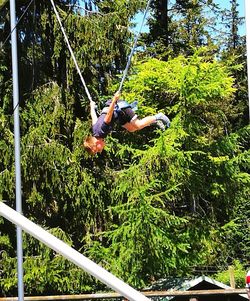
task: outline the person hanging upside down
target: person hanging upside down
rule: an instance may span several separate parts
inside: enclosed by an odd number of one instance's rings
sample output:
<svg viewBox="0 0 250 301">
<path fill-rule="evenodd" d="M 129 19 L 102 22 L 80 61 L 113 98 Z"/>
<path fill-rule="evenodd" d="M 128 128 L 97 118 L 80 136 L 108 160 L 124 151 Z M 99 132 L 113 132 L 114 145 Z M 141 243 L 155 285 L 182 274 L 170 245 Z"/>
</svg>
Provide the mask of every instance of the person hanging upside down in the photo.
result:
<svg viewBox="0 0 250 301">
<path fill-rule="evenodd" d="M 104 138 L 111 132 L 114 126 L 114 123 L 117 123 L 130 132 L 134 132 L 142 129 L 153 124 L 157 125 L 160 129 L 164 130 L 170 126 L 170 121 L 168 117 L 162 113 L 159 113 L 155 115 L 144 117 L 143 119 L 139 119 L 129 104 L 124 101 L 118 101 L 120 97 L 120 93 L 116 92 L 112 100 L 106 103 L 107 107 L 104 108 L 99 117 L 98 118 L 95 109 L 95 102 L 90 102 L 90 107 L 92 122 L 92 129 L 93 135 L 86 138 L 83 144 L 86 150 L 91 154 L 101 153 L 105 146 Z"/>
</svg>

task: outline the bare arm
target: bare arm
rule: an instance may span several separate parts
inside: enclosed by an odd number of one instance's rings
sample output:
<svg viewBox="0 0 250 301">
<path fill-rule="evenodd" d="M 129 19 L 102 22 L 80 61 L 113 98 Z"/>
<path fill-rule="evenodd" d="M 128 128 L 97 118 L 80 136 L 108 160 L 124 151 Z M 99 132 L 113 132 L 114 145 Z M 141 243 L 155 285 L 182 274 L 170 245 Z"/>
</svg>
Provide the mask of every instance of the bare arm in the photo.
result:
<svg viewBox="0 0 250 301">
<path fill-rule="evenodd" d="M 106 124 L 110 124 L 112 119 L 113 113 L 115 106 L 116 102 L 119 100 L 120 94 L 119 92 L 116 92 L 112 100 L 111 104 L 110 104 L 106 115 L 105 116 L 104 121 Z"/>
<path fill-rule="evenodd" d="M 98 118 L 95 110 L 95 105 L 96 105 L 94 101 L 91 101 L 90 104 L 90 112 L 92 121 L 92 125 L 94 125 L 97 121 Z"/>
</svg>

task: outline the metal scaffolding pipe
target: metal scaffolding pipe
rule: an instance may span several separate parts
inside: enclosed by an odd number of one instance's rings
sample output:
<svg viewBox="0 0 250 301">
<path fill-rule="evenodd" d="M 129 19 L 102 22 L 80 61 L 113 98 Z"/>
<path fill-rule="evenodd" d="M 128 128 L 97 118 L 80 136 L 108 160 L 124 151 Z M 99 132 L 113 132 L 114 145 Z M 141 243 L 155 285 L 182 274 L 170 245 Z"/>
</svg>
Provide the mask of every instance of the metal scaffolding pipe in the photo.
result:
<svg viewBox="0 0 250 301">
<path fill-rule="evenodd" d="M 19 91 L 18 68 L 17 43 L 16 17 L 15 0 L 10 0 L 11 31 L 11 40 L 12 62 L 12 67 L 13 89 L 13 99 L 14 121 L 14 136 L 15 158 L 15 178 L 16 204 L 16 208 L 17 212 L 22 213 L 22 208 L 21 185 L 21 170 L 20 147 L 20 133 L 19 110 Z M 22 232 L 20 227 L 17 227 L 16 231 L 17 233 L 17 257 L 18 291 L 18 295 L 19 301 L 23 301 L 24 299 L 23 271 L 23 251 Z"/>
<path fill-rule="evenodd" d="M 230 288 L 228 289 L 214 289 L 194 290 L 190 290 L 182 291 L 178 290 L 158 291 L 144 291 L 143 294 L 148 297 L 175 297 L 177 296 L 182 297 L 187 296 L 185 297 L 210 296 L 228 296 L 239 295 L 243 296 L 247 299 L 247 288 L 235 289 Z M 86 300 L 113 299 L 120 300 L 122 296 L 117 293 L 98 293 L 94 294 L 90 294 L 68 295 L 62 295 L 40 296 L 25 296 L 24 300 L 27 301 L 71 301 Z M 0 301 L 18 301 L 16 297 L 0 297 Z"/>
<path fill-rule="evenodd" d="M 1 215 L 10 221 L 15 224 L 34 237 L 78 266 L 123 296 L 132 301 L 149 301 L 149 299 L 142 294 L 131 287 L 89 259 L 54 236 L 20 214 L 2 202 L 0 202 L 0 215 Z"/>
</svg>

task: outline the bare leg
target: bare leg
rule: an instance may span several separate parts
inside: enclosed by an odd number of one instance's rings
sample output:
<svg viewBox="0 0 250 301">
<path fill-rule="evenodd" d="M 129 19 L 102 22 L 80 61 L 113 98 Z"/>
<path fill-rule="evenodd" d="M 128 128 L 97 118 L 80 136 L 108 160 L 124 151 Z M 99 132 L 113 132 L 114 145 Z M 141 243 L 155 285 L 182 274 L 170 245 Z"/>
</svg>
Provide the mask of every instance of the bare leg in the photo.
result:
<svg viewBox="0 0 250 301">
<path fill-rule="evenodd" d="M 145 127 L 149 126 L 157 121 L 155 116 L 149 116 L 142 119 L 136 119 L 129 122 L 123 125 L 124 128 L 130 132 L 134 132 L 143 129 Z"/>
</svg>

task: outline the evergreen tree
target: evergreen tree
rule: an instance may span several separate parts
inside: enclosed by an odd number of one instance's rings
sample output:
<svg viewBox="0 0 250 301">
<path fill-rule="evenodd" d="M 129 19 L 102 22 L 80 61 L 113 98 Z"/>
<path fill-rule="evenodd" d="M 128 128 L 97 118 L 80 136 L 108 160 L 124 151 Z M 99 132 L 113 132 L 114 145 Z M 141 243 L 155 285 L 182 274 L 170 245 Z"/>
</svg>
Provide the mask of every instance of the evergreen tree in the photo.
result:
<svg viewBox="0 0 250 301">
<path fill-rule="evenodd" d="M 225 9 L 223 12 L 223 17 L 222 22 L 224 30 L 225 29 L 221 35 L 224 38 L 221 40 L 223 52 L 222 52 L 221 59 L 227 63 L 227 65 L 232 65 L 232 75 L 236 78 L 235 85 L 237 87 L 236 98 L 235 96 L 234 106 L 237 112 L 231 122 L 235 128 L 239 129 L 242 126 L 247 125 L 249 120 L 248 111 L 248 99 L 247 86 L 246 45 L 246 41 L 245 37 L 240 35 L 240 31 L 239 29 L 243 22 L 243 18 L 239 16 L 238 6 L 239 7 L 238 1 L 234 0 L 229 1 L 231 5 L 230 9 Z M 241 68 L 235 68 L 236 65 L 241 66 Z"/>
<path fill-rule="evenodd" d="M 193 1 L 175 1 L 173 2 L 165 0 L 163 1 L 153 1 L 152 6 L 153 12 L 149 24 L 150 31 L 146 40 L 149 47 L 149 52 L 150 54 L 166 60 L 170 55 L 175 56 L 179 54 L 184 54 L 188 55 L 194 53 L 196 47 L 208 46 L 212 49 L 215 47 L 209 30 L 212 19 L 207 12 L 213 12 L 216 8 L 212 1 L 201 1 L 197 0 Z"/>
<path fill-rule="evenodd" d="M 158 56 L 161 55 L 166 60 L 170 52 L 170 47 L 171 39 L 174 33 L 173 20 L 172 22 L 173 17 L 170 13 L 170 4 L 168 0 L 162 0 L 160 1 L 152 1 L 151 5 L 153 12 L 152 16 L 148 23 L 149 23 L 150 34 L 146 35 L 146 42 L 149 47 L 150 52 L 155 52 Z"/>
</svg>

